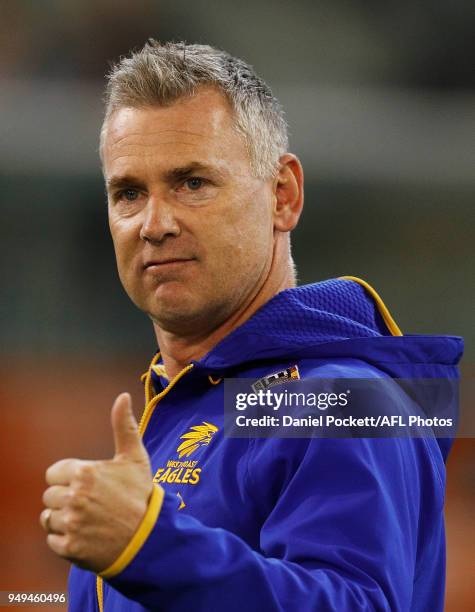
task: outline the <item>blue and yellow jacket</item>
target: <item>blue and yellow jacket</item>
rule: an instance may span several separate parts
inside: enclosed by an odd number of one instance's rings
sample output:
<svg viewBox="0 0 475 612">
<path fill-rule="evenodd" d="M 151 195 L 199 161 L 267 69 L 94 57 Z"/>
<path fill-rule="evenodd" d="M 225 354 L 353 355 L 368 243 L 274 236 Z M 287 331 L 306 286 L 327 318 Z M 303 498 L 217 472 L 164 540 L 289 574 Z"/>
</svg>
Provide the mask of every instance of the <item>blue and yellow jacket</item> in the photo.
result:
<svg viewBox="0 0 475 612">
<path fill-rule="evenodd" d="M 140 426 L 157 483 L 142 524 L 123 553 L 100 577 L 73 566 L 69 582 L 70 612 L 156 610 L 166 612 L 261 612 L 350 611 L 435 612 L 443 610 L 445 566 L 444 505 L 445 461 L 452 441 L 433 438 L 263 439 L 233 439 L 223 436 L 223 377 L 240 377 L 257 379 L 297 364 L 301 377 L 339 377 L 456 378 L 463 345 L 461 338 L 402 335 L 379 297 L 370 286 L 352 276 L 282 291 L 200 360 L 192 363 L 169 382 L 156 358 L 145 379 L 147 403 Z"/>
</svg>

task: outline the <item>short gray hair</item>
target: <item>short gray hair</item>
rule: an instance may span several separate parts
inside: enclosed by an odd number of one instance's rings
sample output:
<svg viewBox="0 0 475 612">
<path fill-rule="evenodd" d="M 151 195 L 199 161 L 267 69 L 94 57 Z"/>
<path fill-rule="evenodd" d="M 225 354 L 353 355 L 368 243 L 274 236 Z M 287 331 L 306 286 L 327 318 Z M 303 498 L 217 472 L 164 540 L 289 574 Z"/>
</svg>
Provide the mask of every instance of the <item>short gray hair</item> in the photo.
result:
<svg viewBox="0 0 475 612">
<path fill-rule="evenodd" d="M 261 179 L 274 176 L 279 166 L 279 159 L 288 149 L 287 125 L 282 107 L 265 82 L 256 74 L 251 66 L 223 51 L 207 45 L 168 42 L 164 45 L 150 38 L 142 49 L 122 58 L 112 68 L 108 76 L 105 98 L 106 109 L 101 135 L 101 151 L 107 122 L 116 110 L 126 107 L 139 108 L 150 106 L 168 106 L 183 96 L 192 96 L 200 86 L 216 86 L 227 98 L 235 114 L 235 128 L 243 136 L 248 153 L 253 174 Z"/>
</svg>

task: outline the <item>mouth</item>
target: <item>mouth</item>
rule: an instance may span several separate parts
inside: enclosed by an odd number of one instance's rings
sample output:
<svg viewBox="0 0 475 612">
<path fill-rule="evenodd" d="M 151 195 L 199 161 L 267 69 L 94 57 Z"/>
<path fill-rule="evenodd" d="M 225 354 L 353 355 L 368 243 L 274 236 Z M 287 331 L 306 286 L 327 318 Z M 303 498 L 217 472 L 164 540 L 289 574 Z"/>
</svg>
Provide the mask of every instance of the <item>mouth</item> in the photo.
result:
<svg viewBox="0 0 475 612">
<path fill-rule="evenodd" d="M 153 272 L 170 268 L 182 266 L 189 263 L 194 261 L 194 258 L 167 258 L 169 259 L 164 259 L 147 261 L 143 266 L 143 269 Z"/>
</svg>

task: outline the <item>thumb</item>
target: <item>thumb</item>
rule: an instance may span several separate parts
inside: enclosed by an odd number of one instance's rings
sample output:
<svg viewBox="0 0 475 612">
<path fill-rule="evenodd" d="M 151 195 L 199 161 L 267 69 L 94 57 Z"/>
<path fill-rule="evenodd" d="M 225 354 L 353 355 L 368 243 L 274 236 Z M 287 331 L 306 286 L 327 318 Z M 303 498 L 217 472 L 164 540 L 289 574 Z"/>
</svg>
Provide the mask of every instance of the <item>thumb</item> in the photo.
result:
<svg viewBox="0 0 475 612">
<path fill-rule="evenodd" d="M 143 444 L 140 436 L 136 419 L 132 411 L 132 400 L 129 393 L 121 393 L 116 399 L 113 405 L 111 413 L 111 420 L 114 438 L 115 450 L 115 456 L 120 455 L 134 461 L 148 461 L 148 456 Z"/>
</svg>

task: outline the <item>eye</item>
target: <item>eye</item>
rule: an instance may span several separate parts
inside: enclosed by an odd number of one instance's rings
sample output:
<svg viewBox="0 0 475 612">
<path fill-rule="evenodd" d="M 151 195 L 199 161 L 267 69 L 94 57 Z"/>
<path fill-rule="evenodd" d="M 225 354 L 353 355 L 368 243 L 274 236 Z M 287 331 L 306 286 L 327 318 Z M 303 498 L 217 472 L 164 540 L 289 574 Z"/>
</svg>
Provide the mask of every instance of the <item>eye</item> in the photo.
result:
<svg viewBox="0 0 475 612">
<path fill-rule="evenodd" d="M 120 199 L 124 199 L 128 201 L 133 201 L 137 199 L 139 194 L 138 190 L 132 189 L 124 189 L 120 194 Z"/>
<path fill-rule="evenodd" d="M 191 191 L 195 191 L 202 187 L 204 183 L 204 179 L 203 179 L 199 177 L 191 177 L 185 181 L 185 184 Z"/>
</svg>

